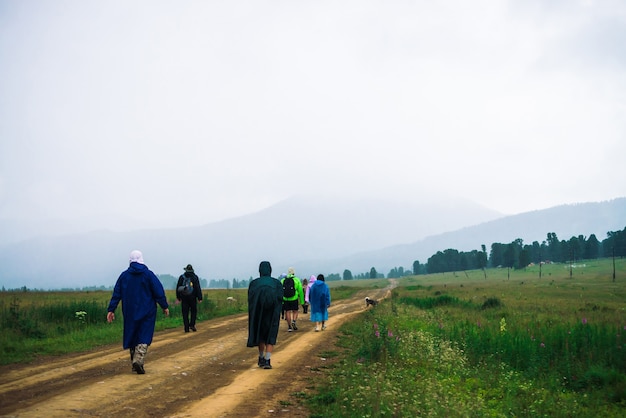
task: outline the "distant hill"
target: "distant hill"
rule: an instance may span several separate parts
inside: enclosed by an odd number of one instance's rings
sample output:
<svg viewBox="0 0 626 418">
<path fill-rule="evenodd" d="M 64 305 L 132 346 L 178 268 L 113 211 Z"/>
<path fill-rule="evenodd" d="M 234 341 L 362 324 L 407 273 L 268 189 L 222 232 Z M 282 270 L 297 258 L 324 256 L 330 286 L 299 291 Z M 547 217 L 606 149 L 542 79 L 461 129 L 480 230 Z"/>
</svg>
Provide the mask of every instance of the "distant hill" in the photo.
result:
<svg viewBox="0 0 626 418">
<path fill-rule="evenodd" d="M 124 267 L 130 250 L 137 248 L 143 251 L 146 264 L 158 274 L 179 275 L 186 264 L 191 263 L 203 279 L 245 279 L 258 276 L 258 263 L 265 259 L 272 261 L 276 275 L 303 259 L 330 259 L 401 243 L 412 242 L 431 234 L 447 231 L 501 217 L 500 213 L 487 209 L 467 200 L 457 199 L 440 200 L 419 203 L 395 202 L 374 198 L 366 199 L 298 197 L 286 200 L 256 213 L 198 227 L 163 229 L 145 229 L 129 232 L 94 231 L 86 233 L 38 237 L 0 247 L 0 283 L 6 287 L 52 288 L 107 285 L 115 281 Z"/>
<path fill-rule="evenodd" d="M 374 266 L 379 273 L 387 274 L 392 268 L 401 266 L 407 269 L 412 269 L 412 264 L 416 260 L 423 264 L 438 251 L 453 249 L 461 251 L 481 250 L 481 245 L 486 245 L 488 253 L 493 242 L 507 244 L 521 237 L 525 245 L 545 241 L 549 232 L 554 232 L 560 240 L 568 240 L 572 237 L 581 235 L 588 237 L 593 233 L 600 242 L 607 237 L 607 232 L 623 230 L 626 226 L 626 197 L 603 202 L 563 205 L 543 210 L 535 211 L 509 216 L 472 226 L 427 237 L 412 243 L 396 245 L 377 250 L 358 253 L 332 260 L 325 260 L 324 265 L 332 272 L 342 272 L 346 268 L 355 273 L 367 272 Z M 299 263 L 305 268 L 311 268 L 320 261 L 309 260 Z"/>
<path fill-rule="evenodd" d="M 372 266 L 385 275 L 393 267 L 411 268 L 414 259 L 424 263 L 436 251 L 451 248 L 467 251 L 495 242 L 508 243 L 519 237 L 526 243 L 545 240 L 547 232 L 555 232 L 560 239 L 568 239 L 572 236 L 595 234 L 601 241 L 608 230 L 622 230 L 626 224 L 626 197 L 606 202 L 568 205 L 506 217 L 465 200 L 442 200 L 420 204 L 398 203 L 376 199 L 337 199 L 293 198 L 256 213 L 198 227 L 163 229 L 146 229 L 129 232 L 94 231 L 89 233 L 34 238 L 0 247 L 0 285 L 10 288 L 53 288 L 111 285 L 125 267 L 129 252 L 135 248 L 143 250 L 146 263 L 155 273 L 178 276 L 186 264 L 191 263 L 201 277 L 208 280 L 257 277 L 260 260 L 271 260 L 276 277 L 291 265 L 302 278 L 319 273 L 342 273 L 346 268 L 356 274 L 368 271 Z"/>
</svg>

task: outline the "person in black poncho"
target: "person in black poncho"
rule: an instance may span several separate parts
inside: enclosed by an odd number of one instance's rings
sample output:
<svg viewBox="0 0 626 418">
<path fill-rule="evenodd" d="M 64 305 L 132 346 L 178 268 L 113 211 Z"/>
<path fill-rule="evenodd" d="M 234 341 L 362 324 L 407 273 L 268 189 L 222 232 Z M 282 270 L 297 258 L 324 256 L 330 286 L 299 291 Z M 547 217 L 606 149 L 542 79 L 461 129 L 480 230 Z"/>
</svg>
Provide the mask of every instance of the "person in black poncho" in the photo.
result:
<svg viewBox="0 0 626 418">
<path fill-rule="evenodd" d="M 247 347 L 258 347 L 258 366 L 268 370 L 272 368 L 270 360 L 273 348 L 276 343 L 282 309 L 283 289 L 281 282 L 271 276 L 271 264 L 267 261 L 261 261 L 259 268 L 259 272 L 260 276 L 250 282 L 248 290 L 248 334 Z"/>
</svg>

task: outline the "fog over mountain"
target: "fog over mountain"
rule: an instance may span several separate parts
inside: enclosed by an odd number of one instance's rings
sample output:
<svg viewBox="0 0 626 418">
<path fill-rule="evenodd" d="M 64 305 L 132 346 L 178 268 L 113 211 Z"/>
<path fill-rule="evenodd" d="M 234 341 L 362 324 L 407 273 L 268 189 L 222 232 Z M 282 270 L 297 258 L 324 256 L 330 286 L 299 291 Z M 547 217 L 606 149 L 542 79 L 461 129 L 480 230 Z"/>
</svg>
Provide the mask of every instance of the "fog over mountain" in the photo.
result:
<svg viewBox="0 0 626 418">
<path fill-rule="evenodd" d="M 351 266 L 353 272 L 363 272 L 375 267 L 379 273 L 387 274 L 392 268 L 401 266 L 410 270 L 415 259 L 424 265 L 435 252 L 453 248 L 462 251 L 481 250 L 481 245 L 485 245 L 489 253 L 491 243 L 510 243 L 519 238 L 526 244 L 530 244 L 534 241 L 541 242 L 546 241 L 548 232 L 554 232 L 560 240 L 568 240 L 572 237 L 581 235 L 588 237 L 593 233 L 600 242 L 606 238 L 607 231 L 623 230 L 626 226 L 626 197 L 609 201 L 562 205 L 547 209 L 529 212 L 501 218 L 456 230 L 430 236 L 412 243 L 396 245 L 381 249 L 359 253 L 333 260 L 324 260 L 324 264 L 331 271 L 335 271 L 344 266 Z M 306 269 L 316 265 L 315 260 L 301 263 Z"/>
<path fill-rule="evenodd" d="M 626 198 L 606 202 L 569 205 L 507 217 L 463 199 L 441 200 L 419 204 L 376 199 L 326 199 L 297 197 L 285 200 L 271 207 L 252 214 L 196 227 L 161 229 L 144 229 L 124 232 L 100 231 L 59 236 L 43 236 L 3 245 L 0 249 L 0 285 L 9 288 L 23 287 L 47 289 L 107 285 L 112 285 L 127 264 L 128 255 L 132 249 L 142 249 L 146 263 L 155 273 L 178 275 L 187 263 L 191 263 L 201 277 L 208 280 L 256 277 L 260 260 L 271 260 L 276 277 L 292 265 L 302 277 L 319 273 L 342 273 L 346 268 L 356 274 L 368 271 L 372 267 L 385 274 L 393 267 L 411 268 L 414 259 L 424 263 L 436 251 L 452 248 L 463 250 L 480 249 L 481 243 L 489 246 L 493 242 L 510 242 L 519 237 L 527 243 L 544 240 L 547 232 L 555 232 L 560 239 L 567 239 L 574 235 L 594 233 L 601 241 L 608 230 L 622 230 L 626 224 Z"/>
</svg>

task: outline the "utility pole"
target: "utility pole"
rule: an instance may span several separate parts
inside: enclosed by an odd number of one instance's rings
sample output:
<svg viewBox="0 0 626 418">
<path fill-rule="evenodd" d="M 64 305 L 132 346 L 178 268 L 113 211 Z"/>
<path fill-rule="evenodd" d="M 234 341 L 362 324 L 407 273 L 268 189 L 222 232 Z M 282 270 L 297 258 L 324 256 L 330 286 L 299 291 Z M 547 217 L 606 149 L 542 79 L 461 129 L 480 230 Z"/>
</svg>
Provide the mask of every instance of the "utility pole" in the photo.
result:
<svg viewBox="0 0 626 418">
<path fill-rule="evenodd" d="M 613 245 L 612 250 L 612 255 L 613 269 L 613 273 L 612 278 L 614 283 L 616 279 L 615 260 L 615 249 Z"/>
<path fill-rule="evenodd" d="M 570 247 L 570 273 L 569 275 L 571 279 L 572 277 L 572 251 Z"/>
</svg>

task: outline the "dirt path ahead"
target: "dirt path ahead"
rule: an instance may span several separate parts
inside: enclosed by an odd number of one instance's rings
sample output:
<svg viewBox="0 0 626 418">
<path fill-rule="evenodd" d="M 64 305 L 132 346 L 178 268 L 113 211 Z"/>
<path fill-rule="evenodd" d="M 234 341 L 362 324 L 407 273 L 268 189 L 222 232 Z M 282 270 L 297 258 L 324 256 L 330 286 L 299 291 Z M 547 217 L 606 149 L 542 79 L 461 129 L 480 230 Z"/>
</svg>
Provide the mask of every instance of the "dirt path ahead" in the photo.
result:
<svg viewBox="0 0 626 418">
<path fill-rule="evenodd" d="M 325 360 L 318 353 L 333 349 L 339 325 L 349 318 L 365 309 L 363 293 L 350 300 L 335 302 L 329 310 L 328 329 L 322 332 L 315 332 L 307 315 L 300 314 L 298 331 L 288 334 L 283 320 L 272 359 L 273 370 L 257 368 L 257 352 L 255 348 L 247 348 L 247 314 L 201 322 L 198 326 L 198 332 L 185 334 L 181 328 L 157 333 L 146 357 L 146 375 L 137 375 L 131 371 L 128 351 L 122 349 L 120 345 L 108 346 L 92 352 L 50 359 L 29 365 L 7 366 L 0 368 L 0 417 L 258 417 L 279 415 L 293 417 L 309 416 L 308 411 L 289 400 L 293 393 L 306 391 L 311 375 L 324 365 Z M 367 296 L 379 299 L 388 296 L 390 288 L 368 291 Z"/>
</svg>

